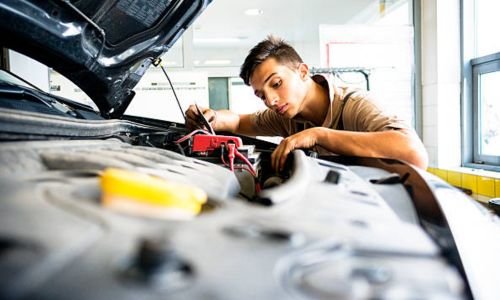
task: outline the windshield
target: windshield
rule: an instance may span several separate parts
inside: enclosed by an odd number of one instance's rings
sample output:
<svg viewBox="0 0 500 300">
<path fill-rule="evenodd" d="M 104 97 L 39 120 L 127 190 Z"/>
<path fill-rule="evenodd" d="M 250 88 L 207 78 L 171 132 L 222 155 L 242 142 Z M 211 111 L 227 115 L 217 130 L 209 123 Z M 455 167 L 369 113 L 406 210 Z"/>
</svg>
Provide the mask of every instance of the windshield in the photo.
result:
<svg viewBox="0 0 500 300">
<path fill-rule="evenodd" d="M 81 103 L 58 96 L 55 92 L 48 93 L 18 76 L 4 69 L 0 69 L 0 108 L 5 108 L 54 115 L 73 118 L 92 119 L 102 119 L 90 106 L 82 106 Z"/>
<path fill-rule="evenodd" d="M 15 75 L 5 70 L 1 69 L 0 70 L 0 81 L 1 81 L 21 86 L 28 88 L 40 90 L 39 88 L 32 84 L 28 82 L 23 80 Z"/>
</svg>

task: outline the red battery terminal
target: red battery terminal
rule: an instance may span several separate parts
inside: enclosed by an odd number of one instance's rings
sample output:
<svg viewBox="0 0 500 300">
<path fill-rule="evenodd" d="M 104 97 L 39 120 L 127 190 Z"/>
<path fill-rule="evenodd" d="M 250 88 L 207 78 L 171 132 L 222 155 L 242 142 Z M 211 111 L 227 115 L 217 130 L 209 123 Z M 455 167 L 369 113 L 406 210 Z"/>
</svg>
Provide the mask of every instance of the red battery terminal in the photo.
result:
<svg viewBox="0 0 500 300">
<path fill-rule="evenodd" d="M 203 135 L 194 135 L 192 138 L 192 152 L 204 152 L 208 153 L 212 152 L 217 149 L 219 149 L 223 146 L 227 146 L 229 144 L 234 144 L 235 149 L 240 148 L 243 144 L 241 138 L 233 136 L 213 135 Z"/>
</svg>

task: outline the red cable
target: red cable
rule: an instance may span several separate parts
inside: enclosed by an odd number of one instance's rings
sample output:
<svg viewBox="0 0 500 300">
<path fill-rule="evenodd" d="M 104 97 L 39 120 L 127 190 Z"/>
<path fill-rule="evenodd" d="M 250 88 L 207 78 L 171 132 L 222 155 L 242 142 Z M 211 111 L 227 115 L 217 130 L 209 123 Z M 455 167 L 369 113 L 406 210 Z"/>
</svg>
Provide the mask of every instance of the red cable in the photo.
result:
<svg viewBox="0 0 500 300">
<path fill-rule="evenodd" d="M 197 133 L 209 134 L 211 134 L 206 131 L 201 129 L 198 129 L 193 131 L 179 139 L 174 142 L 174 143 L 178 144 L 183 142 L 191 137 Z"/>
<path fill-rule="evenodd" d="M 229 166 L 231 171 L 234 171 L 234 165 L 235 153 L 238 153 L 235 147 L 235 144 L 229 143 L 228 144 L 228 150 Z"/>
<path fill-rule="evenodd" d="M 253 166 L 247 158 L 236 149 L 235 152 L 236 156 L 242 160 L 244 161 L 244 162 L 249 168 L 250 173 L 255 177 L 257 177 L 257 174 Z"/>
<path fill-rule="evenodd" d="M 246 170 L 248 172 L 255 178 L 255 190 L 257 194 L 260 193 L 261 190 L 259 182 L 257 180 L 257 174 L 253 166 L 248 159 L 235 148 L 235 144 L 229 143 L 228 145 L 227 143 L 228 150 L 229 166 L 230 170 L 234 172 L 234 169 Z M 234 167 L 234 162 L 235 156 L 236 156 L 242 160 L 247 165 L 245 166 L 240 166 Z M 221 160 L 226 167 L 228 165 L 227 164 L 224 159 L 224 145 L 221 145 Z"/>
<path fill-rule="evenodd" d="M 228 144 L 228 152 L 229 164 L 225 161 L 224 156 L 224 145 L 225 144 L 221 145 L 221 160 L 224 165 L 224 166 L 228 166 L 234 173 L 234 169 L 246 170 L 248 172 L 257 179 L 257 174 L 253 166 L 246 157 L 242 154 L 236 149 L 234 144 Z M 246 165 L 247 166 L 242 166 L 234 167 L 234 161 L 235 157 L 237 157 L 241 159 Z"/>
</svg>

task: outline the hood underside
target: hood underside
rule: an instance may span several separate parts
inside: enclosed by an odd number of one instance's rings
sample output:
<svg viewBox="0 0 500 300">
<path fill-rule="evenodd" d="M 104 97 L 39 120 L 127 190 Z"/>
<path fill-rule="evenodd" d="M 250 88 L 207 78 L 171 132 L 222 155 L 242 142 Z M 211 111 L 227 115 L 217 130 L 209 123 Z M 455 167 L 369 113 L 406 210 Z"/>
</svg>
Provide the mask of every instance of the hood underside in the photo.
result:
<svg viewBox="0 0 500 300">
<path fill-rule="evenodd" d="M 54 0 L 45 1 L 24 0 L 5 0 L 0 2 L 0 26 L 2 33 L 1 45 L 25 54 L 51 67 L 71 80 L 85 92 L 96 104 L 103 116 L 109 118 L 118 118 L 122 116 L 135 94 L 133 89 L 152 62 L 171 47 L 193 21 L 207 6 L 212 0 L 197 0 L 193 1 L 177 0 Z"/>
</svg>

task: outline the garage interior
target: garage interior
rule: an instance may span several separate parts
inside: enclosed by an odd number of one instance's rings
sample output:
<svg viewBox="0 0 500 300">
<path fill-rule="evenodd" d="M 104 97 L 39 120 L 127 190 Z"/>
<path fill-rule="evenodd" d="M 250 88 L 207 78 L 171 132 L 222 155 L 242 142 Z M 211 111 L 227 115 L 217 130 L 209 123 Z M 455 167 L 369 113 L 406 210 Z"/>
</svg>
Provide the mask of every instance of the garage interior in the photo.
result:
<svg viewBox="0 0 500 300">
<path fill-rule="evenodd" d="M 403 117 L 415 126 L 429 153 L 430 162 L 428 172 L 436 175 L 483 203 L 500 196 L 500 109 L 498 87 L 488 89 L 487 94 L 474 85 L 474 72 L 486 64 L 497 65 L 489 81 L 498 80 L 500 41 L 494 36 L 500 22 L 493 14 L 499 7 L 495 1 L 466 0 L 458 1 L 366 0 L 346 1 L 339 0 L 289 1 L 246 1 L 216 0 L 210 5 L 163 58 L 163 63 L 169 71 L 183 108 L 194 102 L 217 109 L 228 108 L 240 113 L 249 112 L 264 107 L 238 77 L 240 65 L 250 48 L 271 33 L 283 38 L 295 47 L 312 70 L 330 72 L 340 83 L 347 83 L 370 89 L 381 101 L 385 108 Z M 129 115 L 144 116 L 179 122 L 183 120 L 169 86 L 159 68 L 151 68 L 136 88 L 137 97 L 127 111 Z M 45 91 L 93 105 L 86 95 L 57 73 L 40 64 L 15 52 L 4 50 L 2 60 L 14 73 L 24 76 Z"/>
<path fill-rule="evenodd" d="M 207 7 L 182 33 L 166 54 L 149 67 L 135 87 L 133 101 L 116 121 L 98 107 L 83 90 L 55 70 L 5 46 L 0 53 L 0 66 L 62 101 L 55 114 L 43 114 L 48 99 L 12 86 L 7 76 L 1 77 L 3 104 L 0 108 L 0 189 L 5 198 L 0 202 L 0 298 L 73 299 L 284 299 L 498 299 L 498 258 L 489 256 L 499 249 L 500 210 L 500 41 L 498 37 L 500 0 L 254 0 L 200 0 Z M 384 110 L 407 121 L 421 138 L 430 159 L 425 171 L 405 162 L 382 158 L 320 156 L 312 151 L 294 151 L 284 173 L 273 172 L 270 166 L 271 154 L 281 137 L 218 136 L 217 151 L 195 150 L 195 142 L 215 136 L 206 132 L 197 135 L 184 126 L 186 109 L 192 104 L 244 114 L 267 108 L 239 76 L 240 66 L 252 47 L 270 35 L 281 37 L 296 49 L 313 74 L 322 74 L 339 86 L 345 85 L 368 91 Z M 0 15 L 31 7 L 99 7 L 102 11 L 122 4 L 150 7 L 153 3 L 195 5 L 181 0 L 55 1 L 7 1 L 0 3 Z M 100 28 L 75 9 L 70 13 L 91 30 L 73 36 L 80 38 Z M 88 119 L 71 116 L 87 109 Z M 104 63 L 102 77 L 114 74 Z M 53 12 L 50 17 L 65 21 L 65 15 Z M 99 66 L 99 54 L 88 60 Z M 122 84 L 120 74 L 109 82 Z M 37 104 L 41 113 L 25 108 Z M 139 56 L 141 68 L 150 61 Z M 233 166 L 235 152 L 238 156 L 239 168 Z M 172 202 L 162 205 L 163 197 Z M 189 194 L 189 202 L 180 201 Z"/>
</svg>

